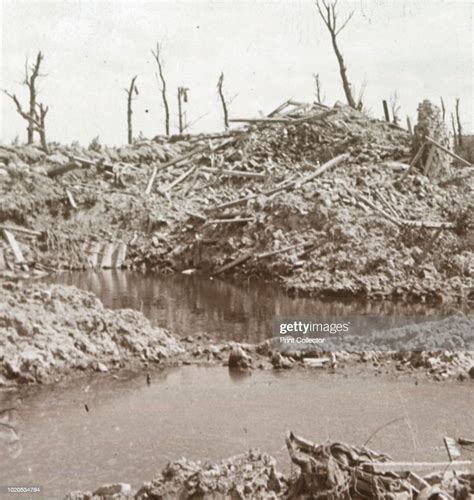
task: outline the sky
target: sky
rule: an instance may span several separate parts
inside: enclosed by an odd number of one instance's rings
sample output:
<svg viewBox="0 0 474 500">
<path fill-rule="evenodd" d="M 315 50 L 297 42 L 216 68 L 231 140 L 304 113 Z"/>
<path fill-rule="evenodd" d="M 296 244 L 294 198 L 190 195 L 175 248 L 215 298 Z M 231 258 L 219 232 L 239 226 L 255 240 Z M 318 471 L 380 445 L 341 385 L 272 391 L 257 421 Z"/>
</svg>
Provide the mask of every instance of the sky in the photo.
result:
<svg viewBox="0 0 474 500">
<path fill-rule="evenodd" d="M 182 85 L 190 89 L 185 111 L 190 132 L 219 131 L 223 128 L 222 110 L 216 91 L 218 76 L 224 71 L 224 88 L 231 118 L 257 117 L 266 114 L 286 100 L 312 101 L 315 93 L 314 74 L 319 74 L 327 105 L 344 99 L 337 63 L 327 31 L 318 15 L 312 0 L 260 1 L 231 0 L 155 1 L 0 1 L 1 55 L 0 88 L 15 93 L 26 106 L 28 93 L 22 83 L 26 58 L 32 60 L 40 49 L 44 55 L 39 100 L 50 106 L 46 124 L 48 139 L 68 144 L 76 140 L 87 146 L 97 135 L 104 144 L 117 145 L 127 142 L 126 88 L 135 74 L 139 92 L 133 104 L 134 135 L 154 136 L 164 132 L 164 113 L 152 50 L 160 41 L 171 111 L 171 130 L 177 132 L 177 88 Z M 338 0 L 341 19 L 354 10 L 354 17 L 338 37 L 355 93 L 366 83 L 364 104 L 373 117 L 383 117 L 382 101 L 397 92 L 403 125 L 408 114 L 415 121 L 417 104 L 427 98 L 438 104 L 443 96 L 449 114 L 457 97 L 461 98 L 461 119 L 466 131 L 474 131 L 473 104 L 474 59 L 473 0 Z M 17 137 L 23 142 L 26 138 L 26 126 L 10 99 L 2 93 L 0 97 L 0 141 L 7 144 Z"/>
</svg>

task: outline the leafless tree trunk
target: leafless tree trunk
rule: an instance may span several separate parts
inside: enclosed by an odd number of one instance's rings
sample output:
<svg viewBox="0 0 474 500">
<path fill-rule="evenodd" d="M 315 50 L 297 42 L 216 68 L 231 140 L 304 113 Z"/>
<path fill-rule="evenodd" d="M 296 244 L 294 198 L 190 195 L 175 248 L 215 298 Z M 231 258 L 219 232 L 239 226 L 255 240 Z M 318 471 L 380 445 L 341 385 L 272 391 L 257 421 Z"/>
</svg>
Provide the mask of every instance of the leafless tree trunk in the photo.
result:
<svg viewBox="0 0 474 500">
<path fill-rule="evenodd" d="M 40 126 L 36 129 L 39 134 L 42 148 L 49 155 L 49 149 L 47 144 L 45 128 L 45 119 L 47 114 L 49 110 L 48 106 L 45 107 L 41 102 L 38 105 L 38 114 L 37 114 Z"/>
<path fill-rule="evenodd" d="M 178 95 L 177 93 L 178 101 L 178 107 L 179 129 L 179 134 L 182 135 L 186 127 L 184 122 L 183 115 L 182 103 L 184 102 L 186 103 L 188 98 L 187 94 L 189 90 L 189 88 L 182 87 L 178 87 Z"/>
<path fill-rule="evenodd" d="M 338 28 L 338 14 L 336 8 L 337 4 L 337 0 L 314 0 L 315 4 L 324 23 L 329 31 L 333 47 L 339 66 L 342 83 L 348 104 L 352 107 L 356 109 L 357 105 L 353 96 L 351 85 L 349 81 L 343 56 L 338 46 L 337 37 L 340 33 L 347 25 L 355 12 L 351 12 L 343 24 Z"/>
<path fill-rule="evenodd" d="M 458 140 L 456 126 L 455 118 L 453 113 L 451 113 L 451 123 L 452 127 L 453 135 L 454 146 L 456 147 L 458 144 Z"/>
<path fill-rule="evenodd" d="M 394 91 L 390 97 L 390 103 L 392 115 L 392 123 L 396 124 L 397 126 L 400 122 L 400 120 L 399 113 L 401 108 L 398 102 L 398 92 Z"/>
<path fill-rule="evenodd" d="M 33 118 L 37 118 L 36 111 L 36 102 L 37 96 L 36 81 L 38 77 L 41 64 L 43 56 L 40 50 L 37 55 L 35 63 L 33 65 L 29 70 L 28 65 L 28 61 L 26 62 L 25 67 L 25 77 L 24 84 L 28 87 L 29 93 L 29 114 L 30 118 L 28 128 L 28 144 L 32 144 L 34 139 L 33 140 L 34 130 L 34 125 Z M 31 75 L 29 74 L 31 69 Z"/>
<path fill-rule="evenodd" d="M 322 87 L 320 79 L 319 74 L 314 74 L 316 75 L 313 75 L 315 83 L 316 91 L 316 99 L 317 103 L 322 104 L 324 103 L 324 97 L 322 94 Z"/>
<path fill-rule="evenodd" d="M 460 117 L 459 104 L 460 106 L 460 99 L 456 97 L 456 105 L 455 109 L 456 111 L 457 131 L 458 140 L 457 140 L 459 148 L 463 146 L 463 135 Z"/>
<path fill-rule="evenodd" d="M 124 89 L 127 94 L 127 124 L 128 140 L 128 144 L 133 144 L 132 116 L 133 112 L 132 108 L 133 94 L 138 95 L 138 89 L 136 83 L 137 75 L 132 78 L 130 86 L 128 89 Z"/>
<path fill-rule="evenodd" d="M 442 114 L 442 119 L 444 123 L 445 121 L 446 115 L 446 111 L 444 101 L 442 95 L 440 98 Z"/>
<path fill-rule="evenodd" d="M 7 90 L 2 91 L 11 98 L 15 105 L 18 113 L 27 121 L 27 144 L 33 144 L 35 131 L 39 133 L 43 148 L 47 152 L 47 145 L 43 141 L 45 134 L 44 128 L 45 124 L 45 118 L 48 108 L 44 108 L 42 104 L 38 107 L 37 100 L 37 78 L 41 76 L 40 69 L 43 58 L 41 51 L 39 51 L 34 64 L 29 68 L 27 59 L 25 66 L 25 77 L 23 84 L 27 86 L 29 94 L 29 111 L 24 110 L 15 94 L 10 94 Z M 40 114 L 37 113 L 40 109 Z"/>
<path fill-rule="evenodd" d="M 166 82 L 164 76 L 162 63 L 161 56 L 161 48 L 159 43 L 157 43 L 156 52 L 152 50 L 152 53 L 157 63 L 158 69 L 158 75 L 160 79 L 161 83 L 161 93 L 164 107 L 165 111 L 165 131 L 166 135 L 170 135 L 170 115 L 168 103 L 166 93 Z"/>
<path fill-rule="evenodd" d="M 218 92 L 221 102 L 223 110 L 224 118 L 224 124 L 226 129 L 229 127 L 227 106 L 224 95 L 223 90 L 224 73 L 222 72 L 220 75 L 217 86 Z"/>
</svg>

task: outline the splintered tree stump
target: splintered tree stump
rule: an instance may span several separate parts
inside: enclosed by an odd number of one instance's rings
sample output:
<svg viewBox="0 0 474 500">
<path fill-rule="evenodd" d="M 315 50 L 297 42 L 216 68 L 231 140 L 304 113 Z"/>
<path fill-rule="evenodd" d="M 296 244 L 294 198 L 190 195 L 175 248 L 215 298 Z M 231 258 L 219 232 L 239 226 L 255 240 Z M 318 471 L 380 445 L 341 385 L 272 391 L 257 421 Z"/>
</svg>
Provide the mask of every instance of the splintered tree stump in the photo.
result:
<svg viewBox="0 0 474 500">
<path fill-rule="evenodd" d="M 425 99 L 418 107 L 418 112 L 417 123 L 414 128 L 414 133 L 412 141 L 412 153 L 414 157 L 420 152 L 420 148 L 426 143 L 427 138 L 431 138 L 440 145 L 448 150 L 450 149 L 450 141 L 446 126 L 442 119 L 441 110 L 429 101 Z M 424 147 L 421 151 L 420 156 L 415 167 L 429 177 L 433 179 L 445 177 L 450 174 L 452 160 L 449 154 L 439 148 L 435 148 L 431 147 Z"/>
</svg>

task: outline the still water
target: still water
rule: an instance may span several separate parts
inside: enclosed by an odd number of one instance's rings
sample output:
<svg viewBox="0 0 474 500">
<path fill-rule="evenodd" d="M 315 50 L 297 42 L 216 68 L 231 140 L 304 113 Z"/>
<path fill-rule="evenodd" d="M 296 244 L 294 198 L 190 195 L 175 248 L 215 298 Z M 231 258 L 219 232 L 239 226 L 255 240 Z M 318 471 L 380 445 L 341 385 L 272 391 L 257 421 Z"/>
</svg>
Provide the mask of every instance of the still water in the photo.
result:
<svg viewBox="0 0 474 500">
<path fill-rule="evenodd" d="M 329 439 L 362 445 L 377 428 L 396 420 L 372 438 L 368 446 L 402 460 L 446 460 L 442 437 L 471 436 L 474 428 L 472 384 L 423 382 L 416 385 L 413 380 L 397 380 L 361 374 L 347 377 L 338 373 L 332 375 L 319 370 L 295 371 L 282 373 L 257 371 L 248 376 L 237 376 L 223 367 L 185 366 L 154 372 L 149 387 L 142 376 L 122 372 L 119 376 L 97 375 L 49 387 L 32 387 L 17 391 L 0 391 L 0 408 L 17 407 L 19 421 L 15 423 L 23 450 L 16 458 L 0 445 L 0 485 L 38 485 L 44 487 L 42 498 L 56 499 L 76 489 L 91 490 L 107 482 L 128 482 L 137 487 L 154 476 L 170 461 L 185 456 L 191 459 L 218 460 L 256 446 L 276 457 L 282 470 L 288 470 L 290 465 L 284 443 L 285 432 L 289 430 L 319 442 Z M 428 315 L 441 314 L 441 310 L 418 305 L 401 307 L 390 303 L 323 302 L 305 298 L 291 299 L 272 286 L 251 283 L 240 286 L 196 277 L 178 276 L 167 277 L 110 271 L 101 273 L 78 273 L 55 276 L 50 282 L 74 285 L 96 293 L 106 306 L 113 308 L 131 307 L 142 311 L 154 323 L 182 336 L 206 333 L 219 340 L 261 341 L 270 336 L 272 316 L 289 314 L 352 315 L 356 314 L 395 315 L 405 314 Z"/>
<path fill-rule="evenodd" d="M 448 312 L 447 308 L 417 303 L 404 305 L 388 301 L 383 302 L 320 300 L 308 298 L 291 298 L 275 285 L 255 282 L 246 282 L 241 285 L 195 276 L 164 276 L 124 271 L 103 271 L 105 272 L 64 273 L 49 278 L 49 282 L 75 286 L 95 293 L 108 308 L 133 308 L 141 311 L 155 324 L 169 329 L 174 335 L 183 336 L 207 333 L 215 340 L 233 340 L 257 343 L 271 337 L 273 316 L 293 315 L 332 316 L 366 315 L 383 316 L 388 328 L 392 316 L 414 315 L 421 316 L 439 315 Z"/>
</svg>

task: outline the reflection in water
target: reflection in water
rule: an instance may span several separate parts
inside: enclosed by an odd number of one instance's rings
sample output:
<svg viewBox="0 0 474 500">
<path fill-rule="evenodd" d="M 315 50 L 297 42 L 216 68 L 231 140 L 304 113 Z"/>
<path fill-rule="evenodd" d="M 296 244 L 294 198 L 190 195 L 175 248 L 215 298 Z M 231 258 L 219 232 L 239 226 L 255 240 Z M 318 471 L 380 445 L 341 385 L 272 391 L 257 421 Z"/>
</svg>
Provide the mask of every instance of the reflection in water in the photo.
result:
<svg viewBox="0 0 474 500">
<path fill-rule="evenodd" d="M 95 292 L 108 308 L 133 308 L 141 311 L 157 325 L 168 328 L 173 334 L 183 336 L 207 333 L 214 339 L 259 342 L 271 337 L 273 317 L 279 315 L 341 316 L 358 315 L 372 315 L 385 317 L 381 321 L 386 327 L 390 325 L 390 316 L 401 315 L 440 315 L 443 311 L 438 307 L 430 307 L 425 304 L 402 305 L 391 302 L 357 302 L 353 300 L 341 301 L 326 301 L 307 298 L 290 298 L 274 285 L 253 283 L 242 286 L 198 276 L 165 276 L 127 271 L 110 270 L 100 272 L 68 273 L 48 277 L 48 282 L 72 285 Z"/>
</svg>

